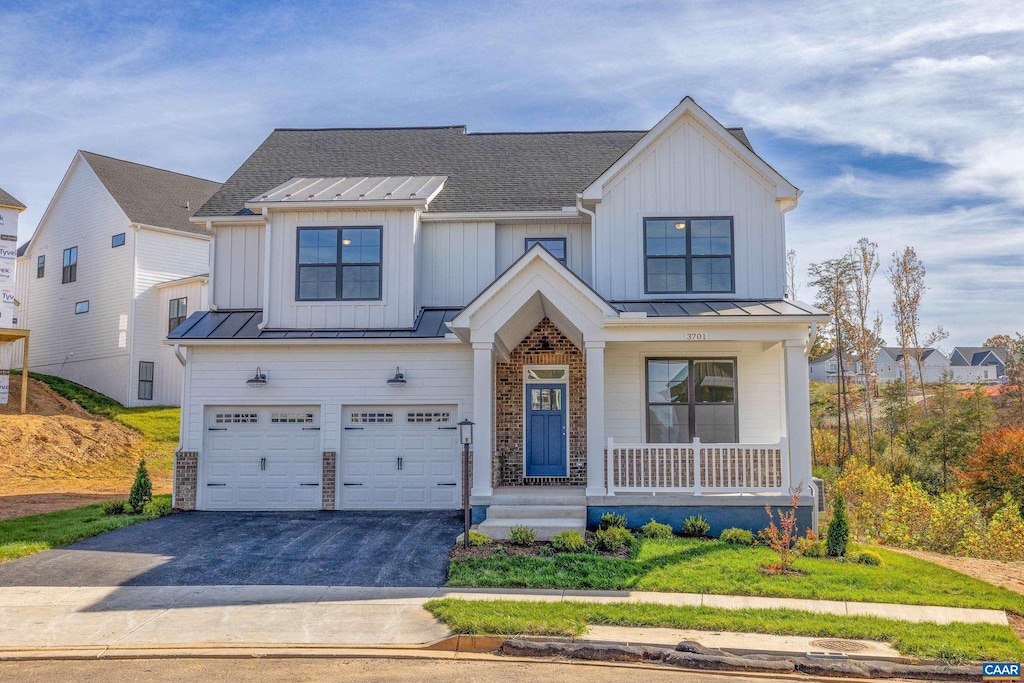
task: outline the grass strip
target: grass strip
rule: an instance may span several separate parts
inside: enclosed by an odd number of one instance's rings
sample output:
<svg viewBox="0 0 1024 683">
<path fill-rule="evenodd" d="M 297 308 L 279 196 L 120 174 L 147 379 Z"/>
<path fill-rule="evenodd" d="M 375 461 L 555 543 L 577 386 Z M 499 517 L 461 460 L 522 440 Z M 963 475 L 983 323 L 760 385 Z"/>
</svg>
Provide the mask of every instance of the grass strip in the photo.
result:
<svg viewBox="0 0 1024 683">
<path fill-rule="evenodd" d="M 752 609 L 730 610 L 706 607 L 681 607 L 639 603 L 609 604 L 574 602 L 481 601 L 452 599 L 428 601 L 424 607 L 456 633 L 466 634 L 581 636 L 591 624 L 633 627 L 648 627 L 869 640 L 887 642 L 905 656 L 940 659 L 952 662 L 977 661 L 1020 661 L 1024 656 L 1024 645 L 1010 627 L 987 624 L 954 624 L 915 623 L 865 616 L 838 616 L 784 609 Z"/>
</svg>

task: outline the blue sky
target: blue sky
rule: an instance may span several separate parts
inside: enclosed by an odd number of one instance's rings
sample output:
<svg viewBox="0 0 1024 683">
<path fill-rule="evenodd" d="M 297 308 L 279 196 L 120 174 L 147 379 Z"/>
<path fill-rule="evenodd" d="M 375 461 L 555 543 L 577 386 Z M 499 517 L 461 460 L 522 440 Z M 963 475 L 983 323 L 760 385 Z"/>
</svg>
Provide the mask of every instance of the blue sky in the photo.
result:
<svg viewBox="0 0 1024 683">
<path fill-rule="evenodd" d="M 801 273 L 812 260 L 839 255 L 864 235 L 877 242 L 884 257 L 906 244 L 914 245 L 928 269 L 923 325 L 942 325 L 952 334 L 946 345 L 979 343 L 991 334 L 1024 328 L 1024 2 L 1010 1 L 900 3 L 860 0 L 853 2 L 314 2 L 17 2 L 0 0 L 0 185 L 30 206 L 22 217 L 21 238 L 27 240 L 77 148 L 219 180 L 225 179 L 274 127 L 371 126 L 465 124 L 473 131 L 649 128 L 687 93 L 727 125 L 744 125 L 760 154 L 806 192 L 797 210 L 788 216 L 788 241 L 798 251 Z M 878 278 L 878 307 L 889 320 L 888 283 Z M 804 284 L 800 298 L 814 296 Z"/>
</svg>

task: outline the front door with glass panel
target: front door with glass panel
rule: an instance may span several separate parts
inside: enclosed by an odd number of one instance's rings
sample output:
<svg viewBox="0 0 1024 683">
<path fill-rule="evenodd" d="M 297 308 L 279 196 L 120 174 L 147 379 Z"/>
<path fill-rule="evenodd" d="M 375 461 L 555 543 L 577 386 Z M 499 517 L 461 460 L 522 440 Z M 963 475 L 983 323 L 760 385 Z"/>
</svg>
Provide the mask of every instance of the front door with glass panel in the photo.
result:
<svg viewBox="0 0 1024 683">
<path fill-rule="evenodd" d="M 566 413 L 566 384 L 526 384 L 526 435 L 525 473 L 527 477 L 545 476 L 567 476 Z"/>
</svg>

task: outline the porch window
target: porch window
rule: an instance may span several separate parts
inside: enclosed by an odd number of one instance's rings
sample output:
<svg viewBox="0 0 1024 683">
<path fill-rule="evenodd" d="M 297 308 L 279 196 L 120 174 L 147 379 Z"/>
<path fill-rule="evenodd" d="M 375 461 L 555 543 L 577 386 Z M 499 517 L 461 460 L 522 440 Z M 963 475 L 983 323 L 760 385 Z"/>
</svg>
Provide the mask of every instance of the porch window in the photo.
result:
<svg viewBox="0 0 1024 683">
<path fill-rule="evenodd" d="M 557 260 L 564 265 L 566 264 L 566 257 L 567 251 L 565 238 L 526 238 L 525 246 L 527 252 L 536 245 L 539 244 L 547 250 Z"/>
<path fill-rule="evenodd" d="M 733 359 L 647 359 L 647 442 L 652 443 L 690 443 L 695 437 L 706 443 L 738 443 L 738 424 L 736 394 L 736 365 Z"/>
<path fill-rule="evenodd" d="M 331 301 L 376 300 L 381 299 L 382 253 L 382 227 L 347 227 L 343 228 L 299 228 L 297 242 L 296 299 L 300 301 Z"/>
<path fill-rule="evenodd" d="M 713 218 L 698 218 L 679 217 L 675 218 L 644 218 L 645 262 L 645 293 L 650 294 L 704 293 L 728 293 L 734 291 L 733 219 L 729 217 Z"/>
</svg>

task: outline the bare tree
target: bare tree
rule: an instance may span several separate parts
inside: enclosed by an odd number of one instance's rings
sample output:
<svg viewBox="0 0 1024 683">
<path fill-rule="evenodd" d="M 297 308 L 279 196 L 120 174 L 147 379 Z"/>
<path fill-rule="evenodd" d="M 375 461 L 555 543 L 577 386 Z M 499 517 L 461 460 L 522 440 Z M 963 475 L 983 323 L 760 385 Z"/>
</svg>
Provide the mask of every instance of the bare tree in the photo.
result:
<svg viewBox="0 0 1024 683">
<path fill-rule="evenodd" d="M 788 249 L 786 256 L 786 298 L 795 301 L 798 297 L 798 286 L 796 280 L 796 251 L 793 249 Z"/>
<path fill-rule="evenodd" d="M 894 252 L 892 256 L 893 261 L 886 275 L 893 288 L 893 299 L 892 308 L 898 341 L 902 349 L 901 363 L 909 397 L 913 373 L 912 360 L 917 368 L 923 408 L 927 414 L 927 406 L 923 370 L 923 355 L 920 342 L 920 323 L 919 314 L 922 296 L 926 288 L 924 282 L 926 270 L 913 247 L 908 246 L 901 252 Z"/>
<path fill-rule="evenodd" d="M 848 333 L 851 345 L 860 360 L 864 386 L 869 458 L 872 463 L 874 458 L 873 408 L 871 379 L 874 372 L 879 347 L 884 343 L 881 337 L 882 316 L 878 313 L 871 311 L 871 300 L 873 281 L 880 266 L 880 260 L 877 254 L 878 245 L 865 238 L 861 238 L 853 252 L 852 257 L 856 265 L 851 300 L 852 313 L 851 318 L 852 324 Z"/>
<path fill-rule="evenodd" d="M 837 463 L 841 469 L 845 461 L 842 452 L 844 412 L 845 412 L 847 452 L 853 454 L 852 434 L 850 427 L 848 392 L 844 363 L 850 348 L 843 331 L 850 329 L 850 317 L 851 287 L 856 277 L 856 262 L 850 254 L 840 258 L 827 260 L 810 266 L 808 272 L 811 279 L 809 284 L 817 289 L 815 303 L 830 315 L 838 367 L 837 400 Z"/>
</svg>

